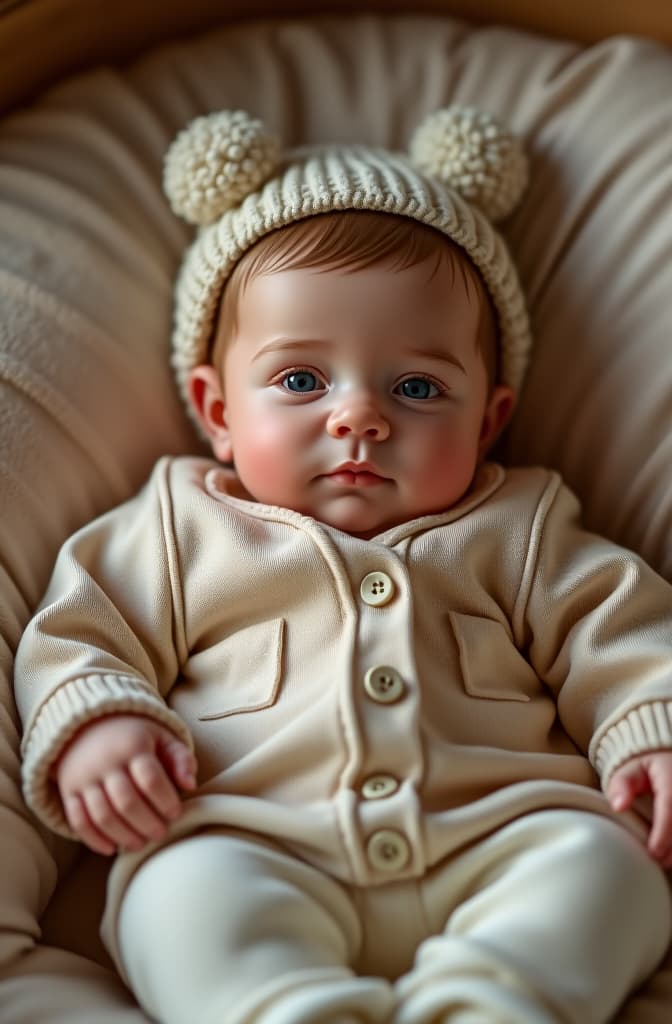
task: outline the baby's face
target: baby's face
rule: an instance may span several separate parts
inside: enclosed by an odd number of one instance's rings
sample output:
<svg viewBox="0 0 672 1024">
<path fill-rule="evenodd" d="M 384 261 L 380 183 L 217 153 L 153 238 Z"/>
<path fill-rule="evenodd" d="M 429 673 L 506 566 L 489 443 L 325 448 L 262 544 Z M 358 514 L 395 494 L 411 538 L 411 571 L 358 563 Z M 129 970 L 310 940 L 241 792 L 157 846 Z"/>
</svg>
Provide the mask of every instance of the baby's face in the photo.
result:
<svg viewBox="0 0 672 1024">
<path fill-rule="evenodd" d="M 446 259 L 437 270 L 427 262 L 397 272 L 380 265 L 358 271 L 294 269 L 253 278 L 240 297 L 235 335 L 227 341 L 222 357 L 223 405 L 221 433 L 213 438 L 214 453 L 225 461 L 233 455 L 238 475 L 250 495 L 260 502 L 293 508 L 349 533 L 367 538 L 393 525 L 450 507 L 464 495 L 472 480 L 477 463 L 507 418 L 513 400 L 509 389 L 498 387 L 489 393 L 486 369 L 477 341 L 481 302 Z"/>
</svg>

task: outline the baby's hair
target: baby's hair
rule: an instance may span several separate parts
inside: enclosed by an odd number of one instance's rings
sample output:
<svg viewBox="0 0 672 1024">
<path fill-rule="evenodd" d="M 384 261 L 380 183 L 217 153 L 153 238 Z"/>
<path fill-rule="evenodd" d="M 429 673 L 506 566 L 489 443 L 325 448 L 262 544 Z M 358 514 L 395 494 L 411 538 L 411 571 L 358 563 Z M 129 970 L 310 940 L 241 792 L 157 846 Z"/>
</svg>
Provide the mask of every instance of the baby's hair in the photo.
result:
<svg viewBox="0 0 672 1024">
<path fill-rule="evenodd" d="M 216 365 L 228 340 L 236 330 L 239 300 L 249 282 L 256 276 L 294 269 L 339 270 L 348 273 L 379 265 L 388 265 L 391 271 L 400 271 L 427 261 L 433 261 L 430 277 L 436 273 L 443 260 L 448 260 L 454 276 L 459 274 L 469 297 L 481 304 L 477 343 L 483 357 L 491 387 L 497 379 L 498 346 L 495 314 L 486 288 L 476 268 L 461 248 L 440 232 L 410 218 L 388 213 L 348 210 L 315 215 L 272 232 L 264 237 L 245 253 L 234 269 L 224 288 L 217 321 L 215 346 L 211 358 Z"/>
</svg>

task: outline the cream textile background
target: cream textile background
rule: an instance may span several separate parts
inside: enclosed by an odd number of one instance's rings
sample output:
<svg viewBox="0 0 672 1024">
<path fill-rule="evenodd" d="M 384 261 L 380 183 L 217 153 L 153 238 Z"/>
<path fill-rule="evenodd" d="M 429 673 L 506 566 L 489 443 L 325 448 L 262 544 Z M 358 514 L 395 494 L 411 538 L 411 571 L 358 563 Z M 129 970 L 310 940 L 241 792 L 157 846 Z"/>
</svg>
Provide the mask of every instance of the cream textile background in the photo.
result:
<svg viewBox="0 0 672 1024">
<path fill-rule="evenodd" d="M 537 0 L 412 0 L 318 0 L 189 0 L 162 0 L 160 10 L 152 0 L 21 0 L 0 0 L 0 68 L 0 111 L 10 108 L 64 75 L 100 62 L 132 59 L 160 41 L 207 29 L 223 21 L 268 17 L 363 13 L 431 13 L 469 19 L 473 24 L 501 24 L 589 44 L 611 35 L 622 34 L 647 36 L 672 45 L 672 23 L 667 0 L 570 0 L 542 4 Z"/>
<path fill-rule="evenodd" d="M 556 464 L 584 498 L 588 522 L 639 549 L 672 579 L 670 463 L 672 247 L 672 53 L 654 44 L 618 38 L 585 49 L 497 28 L 475 29 L 447 18 L 365 16 L 242 25 L 162 48 L 126 70 L 103 69 L 75 78 L 0 125 L 0 549 L 3 695 L 0 737 L 3 843 L 0 879 L 0 964 L 6 965 L 0 988 L 0 1020 L 23 1024 L 139 1022 L 142 1018 L 110 974 L 61 950 L 35 950 L 41 916 L 72 852 L 35 832 L 18 797 L 17 725 L 10 693 L 11 656 L 21 629 L 43 590 L 56 548 L 75 526 L 134 491 L 159 453 L 192 449 L 196 443 L 179 405 L 166 364 L 172 280 L 188 231 L 171 216 L 159 189 L 161 157 L 169 139 L 190 116 L 221 106 L 245 106 L 265 117 L 287 142 L 359 139 L 401 148 L 422 114 L 448 101 L 475 103 L 496 112 L 527 137 L 533 181 L 524 203 L 506 227 L 529 297 L 538 346 L 507 447 L 510 459 Z M 98 950 L 90 921 L 102 891 L 86 874 L 93 866 L 89 860 L 59 887 L 46 922 L 47 940 L 91 956 Z M 631 1024 L 667 1024 L 672 1010 L 672 971 L 661 972 L 621 1018 Z"/>
</svg>

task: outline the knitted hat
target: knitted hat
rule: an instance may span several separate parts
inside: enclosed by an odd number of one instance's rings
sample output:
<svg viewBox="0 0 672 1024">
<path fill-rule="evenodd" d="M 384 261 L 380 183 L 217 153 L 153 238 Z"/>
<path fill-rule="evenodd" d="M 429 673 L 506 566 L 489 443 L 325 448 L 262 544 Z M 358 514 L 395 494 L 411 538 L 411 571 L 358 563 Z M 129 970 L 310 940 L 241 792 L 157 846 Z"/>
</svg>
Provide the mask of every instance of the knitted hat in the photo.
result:
<svg viewBox="0 0 672 1024">
<path fill-rule="evenodd" d="M 500 382 L 520 389 L 531 344 L 525 301 L 507 245 L 491 224 L 512 212 L 527 184 L 527 160 L 518 140 L 499 126 L 490 115 L 468 108 L 446 108 L 429 115 L 414 133 L 408 156 L 359 145 L 308 147 L 281 153 L 280 145 L 260 121 L 241 111 L 224 111 L 197 118 L 179 133 L 165 156 L 164 189 L 176 214 L 201 227 L 183 262 L 177 283 L 172 362 L 181 394 L 186 399 L 190 369 L 208 360 L 217 308 L 225 282 L 246 250 L 271 231 L 314 215 L 340 210 L 380 211 L 408 217 L 437 229 L 462 248 L 479 271 L 497 312 L 500 340 Z"/>
</svg>

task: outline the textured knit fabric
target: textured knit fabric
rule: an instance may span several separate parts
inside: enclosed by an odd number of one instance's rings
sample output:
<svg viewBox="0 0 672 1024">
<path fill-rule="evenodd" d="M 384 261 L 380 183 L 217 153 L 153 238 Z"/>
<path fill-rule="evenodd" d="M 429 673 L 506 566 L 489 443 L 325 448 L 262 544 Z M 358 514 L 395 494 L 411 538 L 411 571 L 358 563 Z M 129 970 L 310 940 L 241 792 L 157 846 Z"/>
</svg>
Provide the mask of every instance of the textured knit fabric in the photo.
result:
<svg viewBox="0 0 672 1024">
<path fill-rule="evenodd" d="M 250 161 L 245 138 L 231 142 L 231 133 L 243 133 L 250 123 L 243 114 L 244 124 L 231 123 L 229 112 L 198 119 L 176 139 L 168 153 L 166 165 L 166 188 L 176 211 L 192 220 L 204 208 L 205 223 L 185 256 L 177 283 L 172 359 L 181 395 L 187 401 L 189 371 L 209 359 L 216 314 L 227 279 L 243 254 L 268 233 L 303 219 L 338 210 L 366 210 L 406 217 L 438 230 L 463 250 L 479 272 L 492 301 L 498 323 L 501 382 L 519 391 L 530 354 L 531 338 L 526 305 L 518 276 L 506 243 L 479 206 L 446 182 L 422 172 L 407 155 L 361 146 L 336 146 L 304 147 L 288 152 L 276 173 L 255 190 L 271 164 L 264 134 L 249 140 L 249 147 L 257 146 L 259 155 Z M 511 137 L 509 151 L 516 156 L 489 206 L 496 208 L 500 198 L 508 211 L 515 205 L 527 181 L 524 155 Z M 227 151 L 240 151 L 241 164 L 251 164 L 248 195 L 241 186 L 236 173 L 238 161 L 227 171 Z M 455 144 L 453 139 L 448 149 L 457 149 L 458 178 L 468 178 L 459 157 L 468 155 L 466 138 Z M 490 156 L 487 152 L 476 156 L 474 178 L 483 176 Z M 487 131 L 476 119 L 469 123 L 473 135 L 486 141 Z M 219 193 L 224 193 L 222 215 L 211 221 Z M 435 171 L 434 154 L 423 153 L 424 161 Z M 435 115 L 430 123 L 442 120 Z"/>
<path fill-rule="evenodd" d="M 140 496 L 77 533 L 63 548 L 45 602 L 24 635 L 16 661 L 17 700 L 24 723 L 24 787 L 29 804 L 52 829 L 68 831 L 48 772 L 66 742 L 83 723 L 116 710 L 145 713 L 196 744 L 200 789 L 189 799 L 185 820 L 191 827 L 211 820 L 279 837 L 319 867 L 357 885 L 418 876 L 451 851 L 525 812 L 552 805 L 606 811 L 595 772 L 605 785 L 614 769 L 631 755 L 672 745 L 672 629 L 669 586 L 631 554 L 579 529 L 577 502 L 555 474 L 536 469 L 507 471 L 494 464 L 483 465 L 472 490 L 454 509 L 391 528 L 373 540 L 360 540 L 292 511 L 248 501 L 232 472 L 206 459 L 162 459 Z M 376 867 L 368 844 L 371 834 L 390 828 L 404 836 L 408 854 L 387 870 Z M 397 789 L 383 800 L 366 800 L 361 793 L 366 781 L 381 774 L 393 777 Z M 376 693 L 371 671 L 392 680 L 393 694 Z"/>
</svg>

